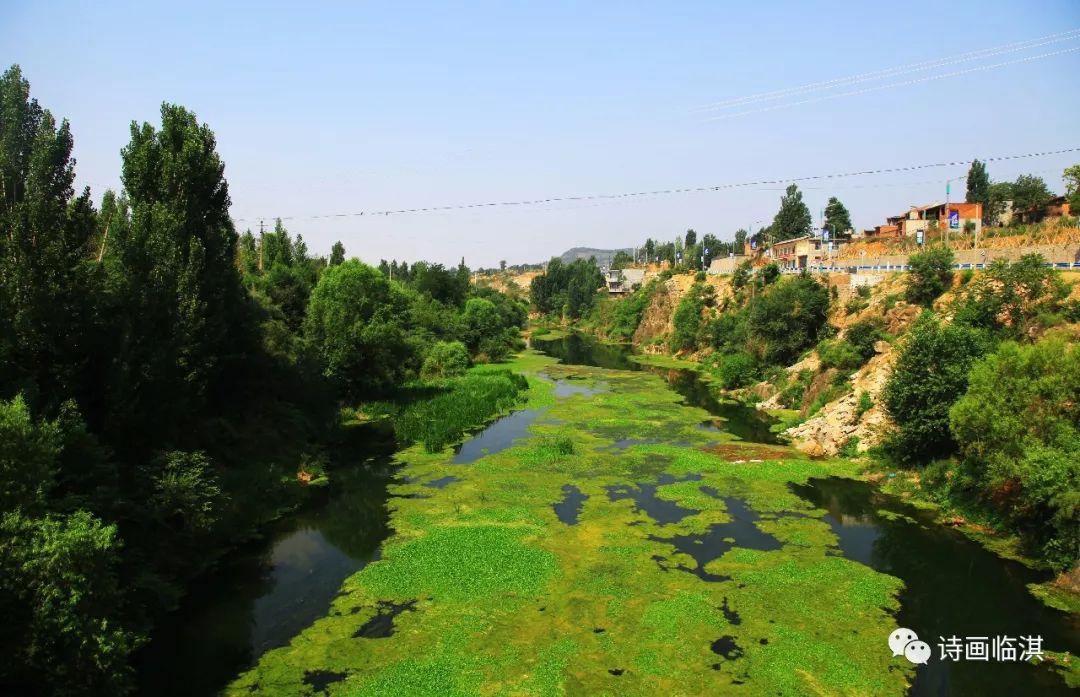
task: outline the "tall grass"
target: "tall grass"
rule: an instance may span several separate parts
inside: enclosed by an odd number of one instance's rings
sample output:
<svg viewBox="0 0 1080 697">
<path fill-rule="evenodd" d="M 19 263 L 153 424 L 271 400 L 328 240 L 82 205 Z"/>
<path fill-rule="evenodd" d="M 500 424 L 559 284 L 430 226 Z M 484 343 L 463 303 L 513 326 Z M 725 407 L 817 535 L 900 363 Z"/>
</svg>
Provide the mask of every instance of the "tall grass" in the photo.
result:
<svg viewBox="0 0 1080 697">
<path fill-rule="evenodd" d="M 526 378 L 508 369 L 477 371 L 446 382 L 445 390 L 430 398 L 414 402 L 406 406 L 394 420 L 397 437 L 402 441 L 422 443 L 428 452 L 437 452 L 461 438 L 465 432 L 482 424 L 495 414 L 521 401 L 528 386 Z"/>
</svg>

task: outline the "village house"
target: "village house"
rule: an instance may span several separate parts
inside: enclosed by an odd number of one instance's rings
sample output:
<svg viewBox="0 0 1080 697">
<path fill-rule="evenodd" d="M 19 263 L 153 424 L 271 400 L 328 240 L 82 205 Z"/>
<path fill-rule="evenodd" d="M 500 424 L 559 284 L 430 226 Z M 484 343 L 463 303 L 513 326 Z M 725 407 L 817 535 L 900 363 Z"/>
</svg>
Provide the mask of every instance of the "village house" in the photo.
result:
<svg viewBox="0 0 1080 697">
<path fill-rule="evenodd" d="M 605 273 L 605 282 L 609 293 L 614 294 L 628 293 L 641 286 L 644 282 L 645 270 L 641 269 L 625 268 L 627 269 L 608 269 Z"/>
<path fill-rule="evenodd" d="M 802 270 L 822 262 L 822 240 L 818 237 L 811 234 L 774 243 L 769 251 L 769 255 L 780 267 L 784 271 Z"/>
<path fill-rule="evenodd" d="M 1024 224 L 1036 223 L 1048 219 L 1060 218 L 1071 215 L 1070 205 L 1066 196 L 1055 196 L 1043 207 L 1038 207 L 1021 210 L 1011 209 L 1008 223 L 1017 222 Z"/>
<path fill-rule="evenodd" d="M 925 235 L 931 228 L 943 233 L 947 229 L 957 233 L 970 229 L 977 233 L 982 228 L 982 205 L 978 203 L 968 203 L 964 202 L 948 203 L 943 202 L 911 207 L 906 213 L 887 218 L 887 225 L 877 228 L 880 232 L 878 236 L 914 237 L 921 232 Z"/>
</svg>

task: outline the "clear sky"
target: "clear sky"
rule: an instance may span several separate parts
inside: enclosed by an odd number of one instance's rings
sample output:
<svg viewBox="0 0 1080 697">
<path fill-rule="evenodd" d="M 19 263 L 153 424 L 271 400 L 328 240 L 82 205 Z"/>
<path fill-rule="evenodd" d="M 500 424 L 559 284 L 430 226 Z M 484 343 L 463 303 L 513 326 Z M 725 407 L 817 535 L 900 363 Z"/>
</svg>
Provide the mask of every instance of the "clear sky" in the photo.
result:
<svg viewBox="0 0 1080 697">
<path fill-rule="evenodd" d="M 310 218 L 325 214 L 717 185 L 1080 147 L 1080 49 L 1080 36 L 938 67 L 793 94 L 780 101 L 750 101 L 733 110 L 698 110 L 716 102 L 991 49 L 1080 28 L 1080 2 L 1073 0 L 911 2 L 549 2 L 421 3 L 44 2 L 0 1 L 0 59 L 20 63 L 39 102 L 73 124 L 80 185 L 119 188 L 120 150 L 127 142 L 131 120 L 156 122 L 162 100 L 189 107 L 216 132 L 240 229 L 280 216 L 320 254 L 341 238 L 349 254 L 370 261 L 386 258 L 455 262 L 462 256 L 473 267 L 543 260 L 572 246 L 629 247 L 649 237 L 670 239 L 689 227 L 730 240 L 737 228 L 773 218 L 782 184 L 707 193 L 378 217 Z M 966 166 L 817 182 L 802 187 L 815 219 L 830 194 L 842 198 L 859 227 L 870 227 L 914 204 L 944 199 L 944 180 L 965 174 Z M 1077 153 L 989 165 L 995 180 L 1035 172 L 1060 192 L 1062 169 L 1080 158 Z M 925 81 L 930 76 L 966 70 L 967 74 Z"/>
</svg>

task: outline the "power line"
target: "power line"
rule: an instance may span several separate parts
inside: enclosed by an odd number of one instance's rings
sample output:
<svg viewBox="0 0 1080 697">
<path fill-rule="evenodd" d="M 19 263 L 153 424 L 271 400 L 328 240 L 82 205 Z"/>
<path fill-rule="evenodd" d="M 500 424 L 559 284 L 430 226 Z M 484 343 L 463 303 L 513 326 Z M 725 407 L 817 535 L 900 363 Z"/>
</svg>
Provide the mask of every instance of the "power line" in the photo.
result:
<svg viewBox="0 0 1080 697">
<path fill-rule="evenodd" d="M 837 88 L 842 86 L 918 72 L 975 60 L 981 60 L 993 56 L 1027 50 L 1050 44 L 1080 38 L 1080 28 L 1074 29 L 1018 42 L 966 52 L 928 61 L 913 63 L 809 84 L 723 100 L 714 103 L 692 108 L 691 112 L 727 109 L 751 103 L 774 100 L 806 93 Z"/>
<path fill-rule="evenodd" d="M 865 88 L 857 90 L 832 94 L 744 111 L 714 116 L 702 120 L 711 121 L 721 120 L 793 107 L 842 97 L 859 95 L 891 88 L 906 86 L 993 69 L 1059 55 L 1080 51 L 1080 47 L 1076 47 L 1017 59 L 1000 63 L 974 67 L 962 70 L 894 83 Z"/>
<path fill-rule="evenodd" d="M 419 207 L 388 210 L 306 215 L 235 218 L 234 222 L 257 222 L 278 217 L 282 220 L 306 220 L 384 216 L 503 207 L 519 207 L 564 202 L 629 199 L 638 197 L 657 196 L 708 192 L 801 182 L 828 180 L 862 176 L 907 172 L 938 168 L 970 165 L 972 160 L 955 161 L 875 169 L 871 170 L 803 176 L 724 184 L 712 186 L 663 189 L 613 194 L 598 194 L 465 204 Z M 1058 150 L 981 158 L 986 163 L 1050 156 L 1080 151 L 1080 146 Z"/>
</svg>

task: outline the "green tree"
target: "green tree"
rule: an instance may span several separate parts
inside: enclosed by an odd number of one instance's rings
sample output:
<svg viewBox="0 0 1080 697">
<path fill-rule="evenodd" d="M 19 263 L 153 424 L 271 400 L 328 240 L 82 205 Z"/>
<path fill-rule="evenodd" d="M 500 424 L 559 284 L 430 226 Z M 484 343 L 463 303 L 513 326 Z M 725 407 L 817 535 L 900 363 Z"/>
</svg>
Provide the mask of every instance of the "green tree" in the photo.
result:
<svg viewBox="0 0 1080 697">
<path fill-rule="evenodd" d="M 486 339 L 499 336 L 503 327 L 500 315 L 494 303 L 487 299 L 481 298 L 470 298 L 466 303 L 463 318 L 466 329 L 466 344 L 472 352 L 477 353 Z"/>
<path fill-rule="evenodd" d="M 646 256 L 646 261 L 653 262 L 657 261 L 657 243 L 651 238 L 647 238 L 644 244 L 644 249 Z"/>
<path fill-rule="evenodd" d="M 1058 568 L 1070 568 L 1080 556 L 1080 408 L 1075 396 L 1080 393 L 1080 350 L 1059 338 L 1049 338 L 1029 347 L 1006 341 L 996 351 L 974 365 L 970 373 L 967 393 L 952 406 L 949 414 L 952 433 L 967 460 L 966 475 L 973 480 L 976 493 L 999 509 Z"/>
<path fill-rule="evenodd" d="M 695 283 L 680 301 L 673 316 L 673 325 L 674 329 L 669 346 L 673 352 L 690 351 L 695 349 L 702 322 L 702 312 L 704 308 L 703 289 L 703 284 Z"/>
<path fill-rule="evenodd" d="M 824 212 L 825 218 L 825 227 L 834 239 L 838 236 L 846 236 L 853 227 L 848 210 L 836 197 L 830 197 Z"/>
<path fill-rule="evenodd" d="M 955 318 L 957 322 L 991 331 L 1004 337 L 1020 339 L 1026 337 L 1040 316 L 1050 316 L 1060 311 L 1071 290 L 1058 271 L 1047 266 L 1045 258 L 1037 254 L 1027 254 L 1014 263 L 999 258 L 973 283 L 968 286 L 956 306 Z"/>
<path fill-rule="evenodd" d="M 402 321 L 408 311 L 408 301 L 403 291 L 375 269 L 353 259 L 325 271 L 312 293 L 304 326 L 305 336 L 316 350 L 322 363 L 325 375 L 336 383 L 349 398 L 386 390 L 398 384 L 417 360 L 414 350 L 407 342 Z"/>
<path fill-rule="evenodd" d="M 1069 167 L 1064 170 L 1063 179 L 1066 189 L 1066 194 L 1070 207 L 1070 211 L 1073 216 L 1080 216 L 1080 163 Z"/>
<path fill-rule="evenodd" d="M 697 241 L 697 235 L 696 231 L 692 229 L 688 229 L 685 234 L 684 239 L 684 249 L 688 250 L 692 249 L 695 245 Z"/>
<path fill-rule="evenodd" d="M 55 423 L 35 423 L 21 394 L 8 401 L 0 401 L 0 509 L 13 510 L 42 511 L 55 478 L 55 462 L 61 447 L 59 431 Z"/>
<path fill-rule="evenodd" d="M 920 253 L 913 254 L 909 259 L 909 267 L 905 296 L 908 302 L 929 307 L 951 285 L 953 274 L 954 255 L 951 249 L 943 246 L 931 247 Z"/>
<path fill-rule="evenodd" d="M 787 365 L 795 361 L 801 352 L 817 343 L 826 327 L 830 296 L 827 288 L 806 274 L 774 283 L 753 298 L 748 307 L 747 325 L 751 341 L 756 347 L 765 363 L 772 365 Z"/>
<path fill-rule="evenodd" d="M 161 455 L 154 469 L 153 490 L 149 503 L 150 508 L 156 521 L 174 534 L 191 537 L 210 532 L 222 514 L 221 510 L 227 499 L 221 488 L 216 474 L 207 455 L 201 452 L 172 451 Z"/>
<path fill-rule="evenodd" d="M 1013 200 L 1013 184 L 1010 182 L 994 182 L 989 186 L 987 196 L 988 202 L 984 210 L 984 224 L 996 224 L 1000 216 L 1006 213 L 1008 207 Z"/>
<path fill-rule="evenodd" d="M 703 236 L 701 244 L 702 251 L 704 255 L 704 264 L 703 269 L 707 269 L 710 265 L 713 259 L 717 258 L 723 254 L 723 250 L 726 245 L 722 244 L 712 233 L 708 233 Z"/>
<path fill-rule="evenodd" d="M 595 263 L 595 259 L 584 260 L 579 259 L 568 265 L 562 263 L 560 259 L 554 257 L 549 263 L 544 273 L 534 278 L 530 287 L 530 296 L 533 304 L 539 312 L 544 314 L 565 313 L 569 319 L 578 319 L 592 308 L 598 290 L 604 283 L 603 277 Z"/>
<path fill-rule="evenodd" d="M 31 407 L 54 411 L 67 396 L 94 392 L 81 347 L 93 343 L 96 318 L 92 301 L 100 285 L 99 267 L 90 263 L 92 242 L 99 239 L 98 221 L 87 190 L 74 198 L 73 138 L 66 120 L 57 125 L 51 113 L 29 97 L 29 85 L 16 65 L 0 75 L 0 226 L 4 230 L 0 237 L 0 393 L 9 396 L 23 390 Z"/>
<path fill-rule="evenodd" d="M 966 203 L 979 203 L 983 205 L 984 211 L 990 207 L 990 188 L 991 182 L 984 163 L 976 159 L 972 163 L 969 169 L 967 177 Z"/>
<path fill-rule="evenodd" d="M 899 461 L 906 464 L 924 464 L 934 458 L 948 455 L 956 449 L 949 427 L 949 409 L 967 388 L 969 371 L 974 361 L 990 350 L 991 344 L 984 332 L 957 324 L 941 325 L 931 311 L 924 311 L 912 327 L 901 346 L 897 360 L 883 392 L 883 405 L 899 428 L 892 438 L 890 450 Z"/>
<path fill-rule="evenodd" d="M 736 231 L 734 238 L 734 252 L 739 255 L 743 254 L 746 240 L 747 242 L 748 234 L 747 230 L 741 228 Z"/>
<path fill-rule="evenodd" d="M 875 353 L 875 344 L 886 337 L 884 321 L 879 317 L 868 317 L 849 326 L 844 334 L 845 340 L 851 344 L 859 356 L 862 362 L 869 360 Z"/>
<path fill-rule="evenodd" d="M 336 241 L 332 246 L 331 253 L 328 264 L 330 266 L 335 266 L 339 265 L 345 261 L 345 250 L 344 246 L 340 241 Z"/>
<path fill-rule="evenodd" d="M 470 363 L 469 353 L 465 345 L 459 341 L 440 341 L 432 345 L 424 361 L 422 369 L 422 375 L 427 378 L 443 379 L 464 374 Z"/>
<path fill-rule="evenodd" d="M 812 229 L 812 220 L 810 212 L 803 200 L 802 193 L 795 184 L 790 184 L 781 200 L 780 208 L 775 217 L 769 229 L 768 240 L 772 242 L 780 241 L 810 234 Z"/>
<path fill-rule="evenodd" d="M 121 545 L 115 525 L 108 525 L 83 510 L 67 516 L 27 517 L 18 511 L 7 511 L 0 518 L 0 608 L 6 621 L 0 644 L 6 658 L 0 665 L 0 683 L 15 687 L 17 693 L 108 695 L 123 694 L 128 686 L 127 658 L 140 639 L 114 619 L 122 598 L 117 572 Z"/>
<path fill-rule="evenodd" d="M 613 269 L 623 269 L 633 265 L 633 259 L 630 254 L 622 250 L 618 250 L 613 257 L 610 268 Z"/>
<path fill-rule="evenodd" d="M 229 193 L 213 132 L 182 106 L 162 105 L 160 130 L 147 123 L 131 125 L 131 142 L 122 150 L 122 177 L 131 207 L 131 225 L 108 252 L 115 298 L 126 310 L 117 318 L 119 339 L 116 353 L 110 442 L 146 447 L 153 442 L 181 442 L 193 435 L 191 425 L 213 408 L 224 409 L 235 391 L 228 386 L 228 379 L 244 371 L 230 371 L 254 345 L 254 329 L 247 320 L 249 308 L 234 261 L 237 237 L 229 216 Z"/>
<path fill-rule="evenodd" d="M 1022 211 L 1043 209 L 1054 196 L 1042 178 L 1034 175 L 1019 175 L 1012 185 L 1013 205 L 1014 209 Z"/>
</svg>

